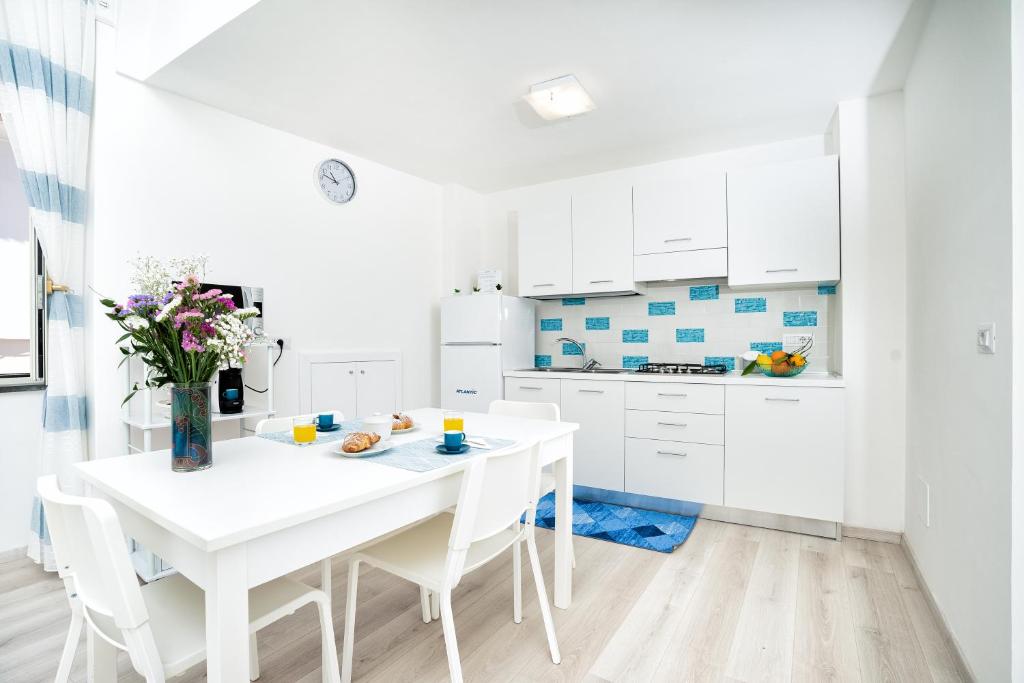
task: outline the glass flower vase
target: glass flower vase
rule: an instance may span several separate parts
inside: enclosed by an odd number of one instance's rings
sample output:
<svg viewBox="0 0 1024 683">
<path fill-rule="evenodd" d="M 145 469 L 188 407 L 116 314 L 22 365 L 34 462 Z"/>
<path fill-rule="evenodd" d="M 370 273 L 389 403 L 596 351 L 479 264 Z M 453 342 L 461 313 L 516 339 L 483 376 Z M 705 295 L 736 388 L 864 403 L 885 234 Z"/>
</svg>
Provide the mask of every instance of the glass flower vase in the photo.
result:
<svg viewBox="0 0 1024 683">
<path fill-rule="evenodd" d="M 211 386 L 209 382 L 171 385 L 172 422 L 171 433 L 172 471 L 187 472 L 209 469 L 212 465 L 212 430 L 210 398 Z"/>
</svg>

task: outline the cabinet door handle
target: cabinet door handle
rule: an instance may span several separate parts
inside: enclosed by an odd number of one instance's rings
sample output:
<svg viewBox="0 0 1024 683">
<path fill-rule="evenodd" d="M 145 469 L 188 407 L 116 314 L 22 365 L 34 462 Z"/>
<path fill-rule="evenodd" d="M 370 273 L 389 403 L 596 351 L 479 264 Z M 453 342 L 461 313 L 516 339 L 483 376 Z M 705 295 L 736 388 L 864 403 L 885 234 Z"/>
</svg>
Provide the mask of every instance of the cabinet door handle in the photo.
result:
<svg viewBox="0 0 1024 683">
<path fill-rule="evenodd" d="M 348 374 L 352 375 L 354 374 L 354 370 L 350 370 L 349 369 Z"/>
<path fill-rule="evenodd" d="M 360 370 L 360 374 L 365 375 L 365 370 Z"/>
<path fill-rule="evenodd" d="M 689 425 L 685 423 L 662 422 L 657 422 L 657 425 L 662 426 L 685 427 Z"/>
<path fill-rule="evenodd" d="M 773 273 L 792 272 L 796 272 L 799 270 L 796 268 L 781 268 L 777 269 L 766 269 L 765 273 Z"/>
<path fill-rule="evenodd" d="M 660 392 L 656 395 L 667 397 L 687 397 L 687 394 L 683 393 L 670 393 Z"/>
<path fill-rule="evenodd" d="M 554 286 L 554 283 L 537 283 L 532 285 L 532 286 L 537 287 L 547 287 Z"/>
<path fill-rule="evenodd" d="M 679 237 L 677 238 L 664 239 L 664 243 L 668 243 L 686 241 L 692 241 L 693 237 Z"/>
<path fill-rule="evenodd" d="M 579 389 L 578 392 L 581 393 L 594 393 L 601 394 L 605 393 L 604 390 L 586 389 Z"/>
<path fill-rule="evenodd" d="M 604 279 L 602 280 L 592 280 L 591 279 L 590 284 L 600 284 L 611 283 L 614 281 L 610 279 Z"/>
<path fill-rule="evenodd" d="M 542 388 L 543 387 L 529 386 L 520 386 L 519 388 L 522 390 L 541 390 Z"/>
<path fill-rule="evenodd" d="M 796 403 L 801 400 L 798 398 L 793 398 L 771 397 L 765 397 L 764 401 L 777 402 L 787 402 Z"/>
<path fill-rule="evenodd" d="M 680 453 L 678 452 L 659 450 L 656 451 L 657 454 L 668 455 L 683 457 L 687 456 L 687 452 Z"/>
</svg>

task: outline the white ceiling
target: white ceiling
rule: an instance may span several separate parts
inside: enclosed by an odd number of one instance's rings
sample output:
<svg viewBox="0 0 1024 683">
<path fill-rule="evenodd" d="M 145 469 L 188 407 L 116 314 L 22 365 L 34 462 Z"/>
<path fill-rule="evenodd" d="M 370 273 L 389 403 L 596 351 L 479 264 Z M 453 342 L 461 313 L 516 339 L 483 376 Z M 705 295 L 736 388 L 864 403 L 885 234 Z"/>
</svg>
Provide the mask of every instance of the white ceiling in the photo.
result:
<svg viewBox="0 0 1024 683">
<path fill-rule="evenodd" d="M 485 192 L 715 150 L 825 132 L 837 100 L 901 88 L 928 6 L 921 0 L 632 0 L 517 0 L 510 2 L 451 0 L 263 0 L 157 73 L 151 83 L 209 104 L 438 182 L 456 182 Z M 530 84 L 574 73 L 593 96 L 597 110 L 577 118 L 546 124 L 521 100 Z"/>
</svg>

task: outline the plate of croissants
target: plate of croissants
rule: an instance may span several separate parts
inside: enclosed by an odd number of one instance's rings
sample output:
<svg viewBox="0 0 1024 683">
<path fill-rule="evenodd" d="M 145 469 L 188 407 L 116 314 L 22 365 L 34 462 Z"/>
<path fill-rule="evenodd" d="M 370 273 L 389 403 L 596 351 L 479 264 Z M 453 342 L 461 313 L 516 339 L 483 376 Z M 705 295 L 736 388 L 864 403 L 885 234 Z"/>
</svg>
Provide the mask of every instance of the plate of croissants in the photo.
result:
<svg viewBox="0 0 1024 683">
<path fill-rule="evenodd" d="M 392 426 L 392 434 L 401 433 L 405 433 L 416 430 L 419 427 L 413 421 L 411 417 L 406 414 L 399 412 L 392 414 L 393 421 Z"/>
<path fill-rule="evenodd" d="M 364 457 L 374 455 L 390 449 L 392 445 L 390 440 L 381 440 L 381 436 L 373 432 L 353 432 L 345 436 L 340 446 L 335 452 L 346 457 Z"/>
</svg>

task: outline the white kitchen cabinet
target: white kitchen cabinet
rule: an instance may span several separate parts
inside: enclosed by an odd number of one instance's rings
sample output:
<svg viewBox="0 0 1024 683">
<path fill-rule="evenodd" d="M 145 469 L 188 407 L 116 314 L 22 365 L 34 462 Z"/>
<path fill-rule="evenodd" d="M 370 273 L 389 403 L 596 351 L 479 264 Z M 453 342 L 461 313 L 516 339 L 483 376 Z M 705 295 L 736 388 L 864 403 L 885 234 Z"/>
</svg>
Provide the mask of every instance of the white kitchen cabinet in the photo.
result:
<svg viewBox="0 0 1024 683">
<path fill-rule="evenodd" d="M 505 381 L 505 399 L 510 401 L 539 402 L 553 403 L 559 406 L 561 401 L 560 390 L 560 380 L 548 378 L 527 378 L 507 377 Z"/>
<path fill-rule="evenodd" d="M 840 279 L 840 228 L 838 156 L 826 156 L 736 170 L 728 172 L 728 284 L 733 287 L 804 283 L 835 282 Z"/>
<path fill-rule="evenodd" d="M 633 224 L 631 187 L 627 184 L 614 184 L 598 182 L 576 190 L 572 195 L 572 272 L 573 294 L 586 294 L 634 291 L 635 285 L 633 274 Z"/>
<path fill-rule="evenodd" d="M 624 385 L 623 381 L 563 380 L 559 381 L 561 386 L 561 416 L 563 421 L 580 423 L 580 430 L 574 434 L 574 483 L 578 485 L 617 491 L 624 491 Z"/>
<path fill-rule="evenodd" d="M 647 439 L 627 438 L 625 442 L 625 490 L 630 493 L 691 502 L 719 505 L 723 504 L 723 476 L 724 450 L 722 446 L 691 443 L 681 443 Z"/>
<path fill-rule="evenodd" d="M 726 181 L 725 172 L 711 172 L 678 179 L 642 182 L 633 186 L 634 251 L 636 255 L 724 248 L 727 246 Z"/>
<path fill-rule="evenodd" d="M 715 414 L 720 415 L 724 413 L 725 404 L 724 387 L 720 385 L 655 382 L 628 382 L 626 388 L 626 409 L 634 410 Z"/>
<path fill-rule="evenodd" d="M 843 521 L 844 477 L 844 411 L 843 392 L 837 389 L 772 386 L 726 386 L 726 396 L 724 504 L 729 507 L 838 522 Z"/>
<path fill-rule="evenodd" d="M 301 414 L 330 409 L 339 410 L 349 419 L 364 417 L 376 413 L 389 413 L 397 411 L 401 406 L 401 355 L 396 352 L 325 351 L 300 353 L 299 362 L 299 404 Z"/>
<path fill-rule="evenodd" d="M 534 200 L 518 211 L 518 254 L 519 294 L 523 296 L 551 296 L 573 293 L 573 234 L 571 206 L 571 197 L 567 194 Z"/>
</svg>

